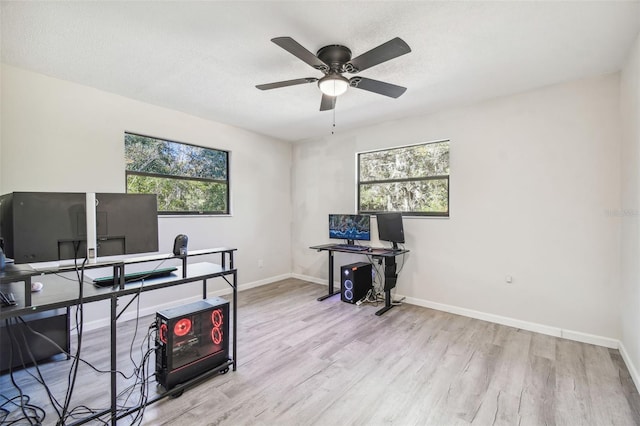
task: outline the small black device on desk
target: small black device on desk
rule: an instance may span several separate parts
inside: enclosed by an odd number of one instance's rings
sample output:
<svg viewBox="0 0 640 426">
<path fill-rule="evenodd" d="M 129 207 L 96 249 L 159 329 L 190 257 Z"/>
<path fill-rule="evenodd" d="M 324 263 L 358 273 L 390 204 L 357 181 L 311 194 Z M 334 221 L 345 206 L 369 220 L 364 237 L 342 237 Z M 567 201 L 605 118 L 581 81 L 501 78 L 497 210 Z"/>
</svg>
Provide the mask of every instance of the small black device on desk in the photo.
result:
<svg viewBox="0 0 640 426">
<path fill-rule="evenodd" d="M 0 300 L 3 306 L 14 306 L 16 305 L 16 301 L 14 296 L 13 293 L 6 293 L 0 292 Z"/>
</svg>

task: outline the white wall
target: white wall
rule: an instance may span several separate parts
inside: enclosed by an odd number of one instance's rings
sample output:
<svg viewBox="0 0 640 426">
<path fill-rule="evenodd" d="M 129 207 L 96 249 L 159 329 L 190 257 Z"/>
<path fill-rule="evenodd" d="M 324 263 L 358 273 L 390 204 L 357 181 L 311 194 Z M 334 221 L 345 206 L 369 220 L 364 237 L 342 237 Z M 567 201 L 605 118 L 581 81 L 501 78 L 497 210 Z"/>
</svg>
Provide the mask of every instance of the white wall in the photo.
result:
<svg viewBox="0 0 640 426">
<path fill-rule="evenodd" d="M 355 211 L 355 152 L 440 139 L 451 139 L 451 217 L 447 219 L 405 219 L 407 246 L 411 251 L 400 277 L 397 291 L 416 300 L 430 301 L 614 339 L 622 337 L 619 314 L 621 248 L 631 240 L 620 238 L 620 163 L 631 171 L 638 165 L 620 157 L 619 75 L 612 75 L 564 84 L 423 117 L 409 118 L 347 133 L 294 145 L 292 158 L 290 145 L 264 136 L 4 65 L 0 70 L 2 79 L 0 161 L 0 191 L 124 191 L 123 131 L 129 131 L 230 150 L 233 205 L 233 217 L 160 218 L 160 251 L 168 251 L 177 232 L 189 234 L 191 249 L 227 245 L 240 248 L 237 256 L 240 284 L 263 282 L 291 273 L 326 279 L 327 255 L 308 250 L 308 246 L 327 241 L 327 213 Z M 151 306 L 198 295 L 199 285 L 149 296 L 142 303 Z M 626 335 L 635 331 L 637 304 L 626 309 Z M 637 360 L 638 338 L 627 343 Z M 358 258 L 338 257 L 335 267 Z M 637 120 L 631 147 L 637 151 Z M 512 285 L 504 283 L 505 274 L 515 277 Z M 264 259 L 264 268 L 257 268 L 258 259 Z"/>
<path fill-rule="evenodd" d="M 433 302 L 578 332 L 618 339 L 621 335 L 619 316 L 620 249 L 619 216 L 610 213 L 620 206 L 620 161 L 619 74 L 563 84 L 428 116 L 409 118 L 343 134 L 338 130 L 336 135 L 295 145 L 293 157 L 293 270 L 296 275 L 326 279 L 327 255 L 307 249 L 310 245 L 328 242 L 327 213 L 353 212 L 355 208 L 355 152 L 443 139 L 451 140 L 450 219 L 405 218 L 406 246 L 411 252 L 399 277 L 397 292 L 418 301 Z M 337 257 L 336 265 L 351 262 L 351 257 Z M 513 284 L 505 284 L 505 275 L 513 275 Z"/>
<path fill-rule="evenodd" d="M 4 65 L 1 70 L 1 134 L 0 193 L 18 191 L 125 192 L 124 132 L 129 131 L 203 146 L 229 150 L 231 154 L 230 170 L 232 205 L 232 217 L 162 217 L 159 221 L 160 252 L 170 252 L 176 233 L 188 234 L 190 249 L 226 246 L 238 248 L 236 259 L 240 285 L 263 281 L 291 273 L 291 225 L 290 180 L 291 144 L 241 129 L 128 99 L 120 96 Z M 179 287 L 161 295 L 146 295 L 146 306 L 197 295 L 200 285 L 194 285 L 185 292 L 185 287 Z M 218 279 L 213 288 L 223 288 L 225 284 Z M 264 267 L 258 268 L 258 260 L 263 260 Z"/>
<path fill-rule="evenodd" d="M 622 326 L 622 343 L 627 356 L 626 360 L 638 387 L 640 387 L 640 377 L 637 372 L 640 366 L 640 232 L 638 224 L 640 217 L 640 176 L 638 171 L 640 164 L 640 35 L 630 53 L 626 66 L 621 73 L 621 109 L 623 134 L 622 153 L 622 171 L 621 175 L 622 197 L 620 216 L 622 223 L 622 255 L 621 259 L 622 277 L 622 308 L 621 312 Z"/>
</svg>

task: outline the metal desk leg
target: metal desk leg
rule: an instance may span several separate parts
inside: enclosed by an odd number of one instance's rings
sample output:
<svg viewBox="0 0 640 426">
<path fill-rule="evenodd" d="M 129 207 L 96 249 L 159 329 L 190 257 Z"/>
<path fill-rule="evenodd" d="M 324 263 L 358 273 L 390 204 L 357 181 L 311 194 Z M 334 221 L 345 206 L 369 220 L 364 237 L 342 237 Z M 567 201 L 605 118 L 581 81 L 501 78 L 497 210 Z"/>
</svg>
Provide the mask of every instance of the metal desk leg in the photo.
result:
<svg viewBox="0 0 640 426">
<path fill-rule="evenodd" d="M 386 290 L 385 293 L 385 305 L 382 309 L 378 310 L 375 314 L 376 316 L 380 316 L 395 306 L 391 304 L 391 290 Z"/>
<path fill-rule="evenodd" d="M 111 399 L 111 425 L 116 426 L 117 422 L 117 411 L 116 402 L 117 394 L 116 381 L 117 377 L 116 373 L 117 367 L 117 355 L 116 342 L 117 336 L 116 332 L 117 328 L 117 303 L 118 299 L 117 296 L 112 296 L 111 301 L 110 347 L 111 369 L 111 389 L 110 393 Z"/>
<path fill-rule="evenodd" d="M 31 292 L 32 294 L 31 287 L 31 277 L 26 277 L 24 281 L 25 285 L 24 288 L 25 302 L 25 306 L 32 306 L 32 297 Z"/>
<path fill-rule="evenodd" d="M 233 331 L 232 352 L 233 362 L 232 367 L 233 371 L 236 371 L 237 365 L 237 312 L 237 271 L 233 271 Z"/>
<path fill-rule="evenodd" d="M 322 301 L 339 293 L 334 292 L 334 255 L 333 251 L 330 250 L 328 251 L 329 255 L 328 288 L 328 294 L 320 297 L 316 300 Z"/>
</svg>

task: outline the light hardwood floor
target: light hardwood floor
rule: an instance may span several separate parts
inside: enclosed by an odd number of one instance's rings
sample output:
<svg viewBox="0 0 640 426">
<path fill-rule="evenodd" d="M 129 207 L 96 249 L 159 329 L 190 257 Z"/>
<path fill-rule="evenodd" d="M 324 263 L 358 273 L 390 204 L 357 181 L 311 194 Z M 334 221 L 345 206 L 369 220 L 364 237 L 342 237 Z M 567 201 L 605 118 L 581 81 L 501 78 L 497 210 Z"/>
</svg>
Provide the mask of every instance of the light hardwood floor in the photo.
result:
<svg viewBox="0 0 640 426">
<path fill-rule="evenodd" d="M 291 279 L 238 293 L 238 371 L 211 378 L 174 399 L 165 399 L 146 408 L 143 425 L 484 425 L 640 425 L 640 398 L 618 351 L 539 334 L 406 304 L 377 317 L 373 313 L 379 308 L 369 305 L 355 306 L 341 302 L 339 296 L 318 303 L 315 299 L 326 292 L 326 287 Z M 108 404 L 108 377 L 82 368 L 73 402 L 97 408 Z M 98 365 L 108 365 L 107 335 L 104 330 L 85 334 L 85 357 Z M 42 368 L 51 387 L 64 393 L 68 361 L 45 364 Z M 15 375 L 34 403 L 46 404 L 46 394 L 23 371 Z M 134 327 L 130 321 L 120 326 L 120 341 L 131 341 Z M 119 358 L 123 366 L 129 358 L 129 344 L 120 344 Z M 14 395 L 6 374 L 0 387 L 3 395 Z M 153 318 L 142 319 L 137 341 Z M 55 424 L 55 413 L 50 412 L 44 424 Z M 139 359 L 140 350 L 134 350 L 134 359 Z"/>
</svg>

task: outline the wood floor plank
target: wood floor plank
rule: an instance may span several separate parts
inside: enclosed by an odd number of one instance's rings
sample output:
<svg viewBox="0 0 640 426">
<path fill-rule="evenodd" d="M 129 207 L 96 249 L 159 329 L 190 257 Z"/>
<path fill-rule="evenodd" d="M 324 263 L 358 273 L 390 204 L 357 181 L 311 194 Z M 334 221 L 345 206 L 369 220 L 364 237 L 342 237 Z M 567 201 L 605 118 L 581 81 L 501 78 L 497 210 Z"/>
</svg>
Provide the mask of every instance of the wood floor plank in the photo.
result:
<svg viewBox="0 0 640 426">
<path fill-rule="evenodd" d="M 556 379 L 554 362 L 547 357 L 534 355 L 530 353 L 527 372 L 518 402 L 518 420 L 517 424 L 521 426 L 556 425 L 555 414 L 555 404 Z"/>
<path fill-rule="evenodd" d="M 356 306 L 341 302 L 338 296 L 319 302 L 315 299 L 326 292 L 326 287 L 294 279 L 287 280 L 240 292 L 238 304 L 238 370 L 206 380 L 177 398 L 163 400 L 146 408 L 142 425 L 239 425 L 480 425 L 512 425 L 527 426 L 550 425 L 640 425 L 640 397 L 618 351 L 539 334 L 411 305 L 398 306 L 379 317 L 374 314 L 381 306 L 366 305 Z M 72 404 L 100 408 L 108 406 L 109 376 L 81 364 Z M 124 372 L 132 372 L 131 358 L 140 360 L 140 344 L 153 317 L 142 318 L 134 341 L 134 322 L 119 323 L 119 365 Z M 83 357 L 106 371 L 109 364 L 109 354 L 103 342 L 108 341 L 108 330 L 96 330 L 85 334 Z M 44 425 L 56 424 L 56 415 L 43 388 L 28 374 L 34 368 L 13 374 L 21 389 L 48 412 Z M 46 382 L 55 394 L 64 395 L 70 361 L 62 360 L 40 366 Z M 7 374 L 0 376 L 0 394 L 11 398 L 18 393 Z M 119 389 L 124 389 L 132 381 L 119 377 Z M 118 423 L 126 425 L 132 422 L 130 417 Z M 134 392 L 129 398 L 129 404 L 138 396 Z M 21 413 L 13 411 L 11 420 Z M 156 384 L 149 389 L 156 394 Z"/>
<path fill-rule="evenodd" d="M 561 425 L 572 424 L 582 425 L 595 424 L 595 419 L 592 412 L 591 400 L 584 356 L 585 345 L 577 342 L 559 339 L 556 345 L 556 386 L 555 393 L 556 423 Z"/>
<path fill-rule="evenodd" d="M 585 345 L 584 350 L 585 363 L 587 380 L 589 384 L 589 392 L 592 410 L 593 419 L 596 423 L 601 424 L 608 422 L 615 424 L 622 424 L 632 418 L 631 410 L 625 398 L 621 388 L 617 371 L 612 361 L 607 348 Z"/>
</svg>

